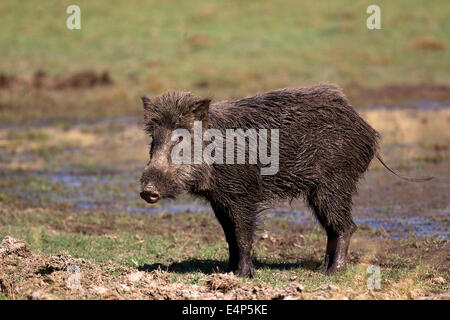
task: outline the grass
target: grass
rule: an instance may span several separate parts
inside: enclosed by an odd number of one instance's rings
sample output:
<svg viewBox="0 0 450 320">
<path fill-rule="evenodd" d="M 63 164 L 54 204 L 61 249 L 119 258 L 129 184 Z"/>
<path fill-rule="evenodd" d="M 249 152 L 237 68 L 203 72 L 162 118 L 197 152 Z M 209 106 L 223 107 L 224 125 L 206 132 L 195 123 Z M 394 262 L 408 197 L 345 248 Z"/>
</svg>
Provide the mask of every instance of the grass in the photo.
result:
<svg viewBox="0 0 450 320">
<path fill-rule="evenodd" d="M 140 113 L 139 96 L 145 94 L 153 95 L 169 89 L 191 90 L 201 95 L 212 95 L 216 99 L 234 98 L 282 87 L 294 87 L 322 81 L 335 82 L 344 87 L 356 84 L 365 87 L 377 87 L 393 83 L 408 84 L 435 83 L 450 84 L 446 71 L 450 68 L 447 1 L 441 0 L 430 2 L 423 0 L 380 1 L 382 24 L 382 30 L 367 30 L 366 25 L 366 9 L 371 1 L 277 1 L 222 1 L 214 2 L 194 0 L 181 4 L 175 1 L 135 1 L 111 3 L 105 0 L 78 2 L 82 13 L 82 30 L 69 30 L 65 27 L 66 9 L 71 1 L 45 1 L 37 7 L 31 2 L 19 2 L 7 0 L 0 4 L 0 26 L 4 35 L 0 40 L 0 72 L 29 80 L 39 69 L 57 77 L 85 70 L 108 70 L 115 85 L 76 91 L 18 88 L 6 93 L 0 100 L 0 115 L 3 121 L 15 122 L 51 120 L 56 122 L 69 118 L 73 121 Z M 361 97 L 349 91 L 355 104 L 367 105 L 386 100 L 386 94 L 373 94 L 371 98 Z"/>
<path fill-rule="evenodd" d="M 69 30 L 65 27 L 66 9 L 70 1 L 45 1 L 37 8 L 31 3 L 18 3 L 14 1 L 3 1 L 0 7 L 2 14 L 0 26 L 5 36 L 0 40 L 2 51 L 1 69 L 9 73 L 26 74 L 41 69 L 55 74 L 92 68 L 110 70 L 115 79 L 126 80 L 134 75 L 140 79 L 147 79 L 151 92 L 163 85 L 188 88 L 200 81 L 213 82 L 221 87 L 221 95 L 259 90 L 292 84 L 294 80 L 302 82 L 331 81 L 344 83 L 354 81 L 375 85 L 393 81 L 404 82 L 425 80 L 448 81 L 444 71 L 450 68 L 447 50 L 449 46 L 446 1 L 436 1 L 431 4 L 424 0 L 406 1 L 382 1 L 378 3 L 382 11 L 382 30 L 371 31 L 366 28 L 366 10 L 371 1 L 328 1 L 324 2 L 284 0 L 276 3 L 269 1 L 219 1 L 214 3 L 196 0 L 181 4 L 175 1 L 117 2 L 112 5 L 107 1 L 78 1 L 82 14 L 82 30 Z M 441 47 L 427 45 L 430 40 L 441 43 Z M 416 42 L 423 38 L 425 45 Z"/>
</svg>

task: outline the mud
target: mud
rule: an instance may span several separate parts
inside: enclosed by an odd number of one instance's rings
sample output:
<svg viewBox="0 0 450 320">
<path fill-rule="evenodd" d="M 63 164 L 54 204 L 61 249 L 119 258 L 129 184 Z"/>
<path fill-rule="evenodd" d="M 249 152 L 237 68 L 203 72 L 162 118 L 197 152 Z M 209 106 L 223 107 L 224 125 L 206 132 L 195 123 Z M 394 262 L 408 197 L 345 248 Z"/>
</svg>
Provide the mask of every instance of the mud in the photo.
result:
<svg viewBox="0 0 450 320">
<path fill-rule="evenodd" d="M 423 101 L 431 101 L 435 100 L 444 101 L 450 101 L 450 86 L 443 84 L 428 83 L 410 84 L 392 84 L 386 85 L 376 88 L 363 87 L 356 83 L 351 83 L 345 87 L 345 91 L 350 100 L 362 101 L 367 100 L 372 101 L 378 101 L 401 102 L 418 100 Z"/>
</svg>

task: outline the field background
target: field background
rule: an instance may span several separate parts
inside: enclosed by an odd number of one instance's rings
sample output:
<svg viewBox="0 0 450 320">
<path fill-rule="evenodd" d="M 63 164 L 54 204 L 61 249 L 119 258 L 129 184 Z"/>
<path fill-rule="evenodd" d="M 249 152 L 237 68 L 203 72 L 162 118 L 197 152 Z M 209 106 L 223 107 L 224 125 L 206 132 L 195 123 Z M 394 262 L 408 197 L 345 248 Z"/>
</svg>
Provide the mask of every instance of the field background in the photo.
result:
<svg viewBox="0 0 450 320">
<path fill-rule="evenodd" d="M 219 99 L 238 97 L 276 88 L 301 86 L 321 81 L 334 82 L 344 87 L 351 87 L 354 102 L 360 105 L 368 105 L 394 98 L 386 92 L 365 96 L 358 86 L 373 88 L 396 84 L 449 84 L 449 13 L 447 1 L 379 1 L 382 11 L 382 30 L 367 30 L 366 25 L 366 9 L 371 1 L 245 1 L 182 1 L 78 1 L 82 14 L 81 30 L 70 30 L 65 27 L 67 15 L 65 11 L 70 1 L 19 2 L 6 0 L 1 3 L 0 70 L 9 75 L 31 77 L 40 70 L 54 76 L 61 76 L 86 70 L 107 71 L 116 85 L 113 90 L 84 92 L 78 96 L 54 93 L 49 96 L 31 92 L 27 89 L 1 102 L 26 106 L 31 100 L 35 106 L 33 112 L 24 106 L 20 114 L 3 107 L 0 114 L 8 120 L 25 117 L 24 113 L 44 117 L 99 117 L 139 113 L 138 98 L 142 93 L 157 94 L 169 88 L 187 89 Z M 402 96 L 417 98 L 417 90 L 411 90 Z M 42 114 L 35 110 L 36 106 L 43 110 Z M 448 100 L 448 92 L 441 92 Z M 81 111 L 73 112 L 74 105 Z"/>
<path fill-rule="evenodd" d="M 366 8 L 374 1 L 105 1 L 76 1 L 81 9 L 81 30 L 66 29 L 66 8 L 74 1 L 0 1 L 0 240 L 8 235 L 26 241 L 26 250 L 13 240 L 0 246 L 0 298 L 65 298 L 69 299 L 88 298 L 224 298 L 393 299 L 430 298 L 448 299 L 449 267 L 449 215 L 450 27 L 450 3 L 446 1 L 377 1 L 381 8 L 382 30 L 366 29 Z M 226 265 L 227 247 L 220 228 L 206 203 L 188 198 L 151 207 L 139 200 L 139 176 L 148 156 L 147 140 L 141 129 L 141 95 L 155 95 L 170 89 L 188 90 L 218 100 L 243 97 L 278 88 L 302 86 L 324 81 L 338 83 L 364 118 L 383 135 L 382 151 L 389 164 L 406 175 L 435 175 L 433 183 L 411 184 L 398 180 L 374 163 L 356 196 L 354 214 L 360 228 L 351 245 L 351 263 L 347 272 L 327 278 L 316 271 L 325 250 L 325 236 L 300 201 L 291 208 L 279 208 L 268 213 L 263 230 L 256 235 L 255 253 L 256 279 L 241 280 L 219 273 Z M 81 266 L 83 290 L 70 290 L 66 285 L 69 264 Z M 366 285 L 369 265 L 381 266 L 381 290 L 369 290 Z"/>
</svg>

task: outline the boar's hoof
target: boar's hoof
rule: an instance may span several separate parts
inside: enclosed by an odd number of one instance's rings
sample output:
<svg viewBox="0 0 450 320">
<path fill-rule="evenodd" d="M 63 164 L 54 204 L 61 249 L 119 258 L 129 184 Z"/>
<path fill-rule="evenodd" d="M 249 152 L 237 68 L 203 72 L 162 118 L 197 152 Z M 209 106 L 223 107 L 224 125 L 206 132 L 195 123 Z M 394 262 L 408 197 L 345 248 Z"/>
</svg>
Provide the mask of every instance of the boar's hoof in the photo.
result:
<svg viewBox="0 0 450 320">
<path fill-rule="evenodd" d="M 346 268 L 347 253 L 351 235 L 351 234 L 339 236 L 335 238 L 329 238 L 327 245 L 327 250 L 323 264 L 320 271 L 326 274 L 331 274 L 337 272 L 344 271 Z"/>
<path fill-rule="evenodd" d="M 333 274 L 338 272 L 345 271 L 346 269 L 346 263 L 342 264 L 334 264 L 330 266 L 330 267 L 325 270 L 325 268 L 322 268 L 322 272 L 326 274 L 327 275 Z"/>
<path fill-rule="evenodd" d="M 229 263 L 226 268 L 225 271 L 226 273 L 233 272 L 233 274 L 236 270 L 237 272 L 238 266 L 237 264 L 231 264 Z"/>
<path fill-rule="evenodd" d="M 250 262 L 251 263 L 246 263 L 240 264 L 238 268 L 234 273 L 236 276 L 241 277 L 247 277 L 254 278 L 255 274 L 254 273 L 254 269 L 252 263 Z"/>
</svg>

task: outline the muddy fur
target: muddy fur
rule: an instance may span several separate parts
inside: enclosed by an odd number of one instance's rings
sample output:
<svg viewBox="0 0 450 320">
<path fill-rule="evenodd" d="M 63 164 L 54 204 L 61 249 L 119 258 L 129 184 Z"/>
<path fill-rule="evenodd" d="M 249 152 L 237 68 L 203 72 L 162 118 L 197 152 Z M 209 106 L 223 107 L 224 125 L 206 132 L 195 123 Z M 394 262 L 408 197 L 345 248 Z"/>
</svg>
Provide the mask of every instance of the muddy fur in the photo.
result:
<svg viewBox="0 0 450 320">
<path fill-rule="evenodd" d="M 304 197 L 328 236 L 327 252 L 323 270 L 331 273 L 344 267 L 349 240 L 356 227 L 351 215 L 352 197 L 356 190 L 357 183 L 377 153 L 379 135 L 351 107 L 340 88 L 330 84 L 319 84 L 310 87 L 278 90 L 235 101 L 226 101 L 210 104 L 210 99 L 203 99 L 187 92 L 169 92 L 154 98 L 143 98 L 145 129 L 152 137 L 150 160 L 143 173 L 141 181 L 143 189 L 148 185 L 157 190 L 162 198 L 173 198 L 184 191 L 206 198 L 211 204 L 216 216 L 223 227 L 229 247 L 230 258 L 227 271 L 233 271 L 238 275 L 253 275 L 253 268 L 250 256 L 257 217 L 261 211 L 268 208 L 275 201 Z M 260 175 L 260 164 L 174 165 L 170 160 L 170 150 L 176 144 L 169 139 L 173 130 L 184 127 L 192 132 L 194 120 L 202 120 L 205 128 L 214 128 L 222 131 L 225 140 L 225 129 L 279 129 L 279 171 L 274 175 Z"/>
</svg>

